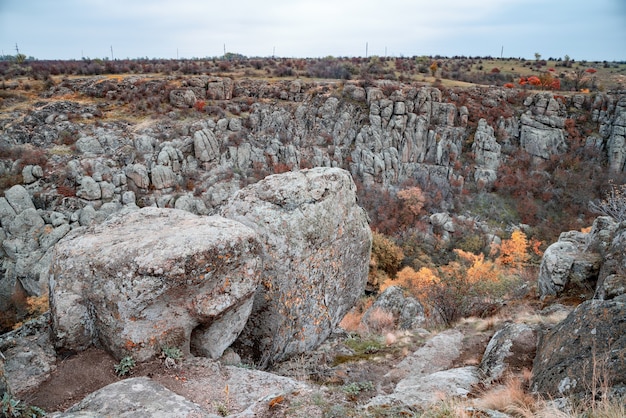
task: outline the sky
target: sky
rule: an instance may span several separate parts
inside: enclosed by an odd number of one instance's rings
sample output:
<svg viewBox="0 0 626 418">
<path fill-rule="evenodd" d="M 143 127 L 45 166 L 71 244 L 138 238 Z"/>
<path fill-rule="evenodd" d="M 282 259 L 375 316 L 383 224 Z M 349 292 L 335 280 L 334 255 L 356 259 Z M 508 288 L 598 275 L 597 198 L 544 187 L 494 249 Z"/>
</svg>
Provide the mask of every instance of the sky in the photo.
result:
<svg viewBox="0 0 626 418">
<path fill-rule="evenodd" d="M 405 56 L 438 55 L 451 57 L 456 55 L 506 57 L 534 59 L 536 52 L 546 59 L 568 56 L 575 60 L 604 61 L 626 61 L 626 0 L 284 0 L 0 0 L 0 54 L 16 55 L 16 45 L 20 53 L 40 59 L 125 58 L 198 58 L 223 56 L 224 51 L 252 57 L 302 57 Z"/>
</svg>

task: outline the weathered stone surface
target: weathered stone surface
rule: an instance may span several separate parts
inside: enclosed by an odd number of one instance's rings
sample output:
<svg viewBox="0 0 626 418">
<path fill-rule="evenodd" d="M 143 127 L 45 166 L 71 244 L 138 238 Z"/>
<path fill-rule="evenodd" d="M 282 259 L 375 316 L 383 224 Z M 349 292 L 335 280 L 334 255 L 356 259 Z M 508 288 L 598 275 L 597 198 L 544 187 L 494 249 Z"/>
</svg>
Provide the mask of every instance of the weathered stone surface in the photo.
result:
<svg viewBox="0 0 626 418">
<path fill-rule="evenodd" d="M 210 162 L 220 158 L 220 145 L 214 133 L 210 130 L 206 129 L 202 129 L 194 133 L 194 152 L 197 159 L 203 162 Z"/>
<path fill-rule="evenodd" d="M 626 385 L 626 363 L 624 357 L 626 350 L 626 302 L 617 300 L 606 301 L 592 300 L 581 304 L 564 320 L 541 337 L 533 367 L 532 390 L 553 396 L 566 396 L 580 392 L 586 392 L 594 383 L 594 366 L 595 368 L 595 384 L 601 385 L 601 379 L 609 379 L 611 386 Z"/>
<path fill-rule="evenodd" d="M 468 395 L 473 385 L 479 383 L 477 368 L 473 366 L 466 366 L 466 367 L 443 370 L 425 376 L 417 375 L 412 375 L 400 381 L 396 387 L 393 393 L 388 399 L 402 403 L 402 405 L 424 407 L 438 402 L 444 397 L 464 397 Z"/>
<path fill-rule="evenodd" d="M 167 418 L 171 417 L 192 418 L 207 418 L 218 417 L 219 415 L 210 414 L 200 406 L 173 392 L 147 377 L 137 377 L 123 380 L 109 385 L 89 395 L 79 403 L 71 407 L 65 412 L 52 415 L 53 418 L 103 417 L 107 416 L 124 417 L 144 417 Z"/>
<path fill-rule="evenodd" d="M 134 164 L 132 165 L 126 166 L 125 171 L 126 177 L 137 187 L 141 189 L 146 189 L 150 186 L 150 181 L 147 168 L 142 164 Z"/>
<path fill-rule="evenodd" d="M 442 396 L 464 396 L 468 394 L 472 386 L 479 382 L 477 367 L 450 368 L 455 360 L 459 357 L 463 338 L 463 334 L 457 330 L 447 330 L 427 340 L 425 345 L 399 363 L 388 375 L 399 380 L 393 392 L 387 395 L 380 395 L 371 399 L 368 406 L 385 405 L 399 403 L 411 407 L 425 407 L 440 400 Z"/>
<path fill-rule="evenodd" d="M 200 353 L 220 354 L 244 326 L 247 309 L 258 284 L 261 250 L 254 231 L 236 222 L 218 217 L 202 218 L 184 211 L 145 208 L 115 215 L 102 224 L 96 225 L 85 231 L 77 231 L 55 246 L 54 261 L 50 274 L 50 286 L 53 339 L 57 348 L 80 351 L 97 342 L 118 358 L 131 354 L 139 361 L 158 355 L 162 346 L 178 346 L 189 354 L 191 338 L 200 342 L 204 333 L 222 337 L 205 350 L 199 347 Z M 239 314 L 229 313 L 230 323 L 222 317 L 233 309 Z M 223 332 L 216 331 L 212 325 L 228 328 Z"/>
<path fill-rule="evenodd" d="M 579 289 L 583 291 L 593 293 L 602 261 L 602 256 L 594 252 L 585 252 L 585 235 L 572 230 L 573 234 L 565 233 L 561 234 L 559 241 L 550 245 L 544 253 L 540 267 L 538 282 L 539 290 L 542 297 L 549 295 L 557 295 L 570 289 Z"/>
<path fill-rule="evenodd" d="M 4 195 L 8 203 L 17 215 L 27 209 L 35 209 L 33 202 L 29 193 L 22 185 L 16 185 L 4 191 Z"/>
<path fill-rule="evenodd" d="M 596 297 L 603 299 L 612 299 L 617 297 L 626 293 L 626 223 L 622 222 L 611 230 L 612 234 L 605 234 L 605 236 L 610 236 L 614 239 L 610 240 L 610 244 L 604 253 L 604 262 L 600 271 L 598 279 L 598 284 L 596 293 Z"/>
<path fill-rule="evenodd" d="M 157 190 L 159 190 L 173 187 L 177 184 L 177 180 L 176 176 L 170 167 L 161 165 L 157 165 L 152 168 L 151 175 L 151 179 L 152 183 Z"/>
<path fill-rule="evenodd" d="M 89 156 L 101 155 L 105 153 L 105 149 L 102 145 L 98 139 L 92 136 L 83 136 L 77 140 L 75 144 L 78 151 L 82 154 Z"/>
<path fill-rule="evenodd" d="M 595 219 L 590 232 L 584 233 L 577 231 L 564 232 L 559 236 L 559 241 L 549 246 L 544 253 L 539 272 L 538 283 L 541 296 L 556 295 L 569 291 L 579 291 L 585 293 L 591 293 L 596 292 L 597 297 L 604 298 L 603 284 L 606 277 L 621 272 L 622 266 L 626 267 L 623 250 L 626 246 L 626 233 L 620 240 L 618 231 L 623 231 L 615 220 L 606 216 L 602 216 Z"/>
<path fill-rule="evenodd" d="M 491 339 L 484 353 L 479 367 L 479 371 L 484 382 L 488 384 L 504 377 L 508 374 L 516 374 L 521 372 L 524 368 L 531 369 L 537 346 L 537 330 L 530 325 L 524 324 L 508 323 L 495 333 Z"/>
<path fill-rule="evenodd" d="M 474 136 L 474 142 L 472 145 L 472 150 L 476 155 L 475 159 L 477 167 L 490 170 L 497 170 L 501 162 L 501 147 L 496 140 L 493 127 L 488 125 L 485 119 L 480 119 Z"/>
<path fill-rule="evenodd" d="M 100 185 L 90 176 L 84 176 L 81 180 L 79 187 L 77 189 L 76 194 L 77 196 L 86 200 L 99 200 L 102 196 Z"/>
<path fill-rule="evenodd" d="M 238 192 L 222 210 L 222 215 L 239 221 L 257 230 L 265 249 L 262 281 L 249 322 L 236 343 L 240 353 L 263 366 L 315 347 L 325 340 L 362 293 L 366 284 L 371 244 L 371 234 L 364 211 L 356 203 L 355 186 L 349 173 L 340 169 L 319 168 L 271 176 Z"/>
<path fill-rule="evenodd" d="M 38 386 L 43 381 L 47 379 L 56 368 L 56 355 L 50 339 L 48 323 L 50 319 L 49 314 L 45 314 L 26 323 L 16 330 L 10 332 L 0 336 L 0 351 L 4 356 L 4 361 L 0 360 L 3 365 L 3 375 L 12 393 L 18 395 Z"/>
<path fill-rule="evenodd" d="M 380 309 L 384 311 L 392 314 L 397 321 L 397 325 L 399 329 L 413 329 L 421 325 L 425 320 L 424 309 L 418 300 L 410 296 L 405 296 L 403 290 L 396 286 L 391 286 L 381 293 L 374 303 L 364 314 L 362 320 L 364 324 L 368 325 L 370 316 L 376 309 Z"/>
<path fill-rule="evenodd" d="M 192 89 L 175 89 L 170 92 L 169 100 L 172 106 L 180 108 L 188 108 L 192 107 L 195 103 L 197 99 Z"/>
</svg>

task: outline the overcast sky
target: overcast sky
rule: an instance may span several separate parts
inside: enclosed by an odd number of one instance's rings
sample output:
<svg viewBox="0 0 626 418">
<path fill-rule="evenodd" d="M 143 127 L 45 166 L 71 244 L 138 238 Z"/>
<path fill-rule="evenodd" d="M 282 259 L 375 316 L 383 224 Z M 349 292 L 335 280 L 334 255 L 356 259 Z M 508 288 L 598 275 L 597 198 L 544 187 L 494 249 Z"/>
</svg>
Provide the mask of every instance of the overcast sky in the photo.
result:
<svg viewBox="0 0 626 418">
<path fill-rule="evenodd" d="M 544 58 L 569 56 L 577 60 L 626 60 L 626 0 L 259 0 L 0 0 L 0 53 L 14 55 L 16 42 L 21 53 L 41 59 L 111 58 L 111 47 L 115 58 L 183 58 L 220 56 L 226 51 L 251 56 L 305 57 L 360 56 L 370 55 L 389 56 L 440 55 L 490 56 L 499 57 L 503 48 L 504 57 L 534 58 L 537 52 Z"/>
</svg>

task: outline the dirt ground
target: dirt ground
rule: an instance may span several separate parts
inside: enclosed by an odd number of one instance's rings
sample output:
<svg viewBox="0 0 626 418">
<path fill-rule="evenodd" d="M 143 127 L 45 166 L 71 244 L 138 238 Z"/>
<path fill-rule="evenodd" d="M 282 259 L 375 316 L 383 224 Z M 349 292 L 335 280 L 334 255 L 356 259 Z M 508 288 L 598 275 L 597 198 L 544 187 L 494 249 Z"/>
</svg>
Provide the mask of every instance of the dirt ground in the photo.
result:
<svg viewBox="0 0 626 418">
<path fill-rule="evenodd" d="M 322 384 L 328 386 L 338 386 L 354 382 L 369 381 L 376 382 L 378 387 L 385 391 L 391 391 L 397 382 L 385 376 L 392 367 L 423 344 L 425 337 L 412 334 L 399 335 L 395 341 L 364 357 L 338 361 L 346 350 L 345 339 L 337 337 L 327 342 L 320 350 L 293 358 L 274 367 L 273 373 L 316 384 Z M 81 400 L 89 394 L 107 385 L 122 380 L 115 373 L 116 360 L 103 350 L 92 348 L 78 354 L 61 360 L 50 378 L 37 388 L 19 397 L 26 403 L 37 406 L 48 412 L 63 411 Z M 167 368 L 161 359 L 157 359 L 136 366 L 132 371 L 131 377 L 147 376 L 176 393 L 192 401 L 206 400 L 206 394 L 194 393 L 194 386 L 183 384 L 200 370 L 190 366 L 194 362 L 184 362 L 181 367 Z M 454 366 L 477 365 L 494 330 L 480 330 L 468 323 L 460 325 L 465 336 L 461 356 Z M 363 402 L 368 395 L 364 393 L 353 402 Z"/>
</svg>

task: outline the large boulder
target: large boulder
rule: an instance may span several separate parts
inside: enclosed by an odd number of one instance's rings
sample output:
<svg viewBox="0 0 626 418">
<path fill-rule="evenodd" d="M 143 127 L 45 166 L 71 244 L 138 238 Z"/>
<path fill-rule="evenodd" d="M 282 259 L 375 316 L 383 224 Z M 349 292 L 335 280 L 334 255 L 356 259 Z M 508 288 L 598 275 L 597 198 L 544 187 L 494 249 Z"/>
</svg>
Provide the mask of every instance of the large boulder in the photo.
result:
<svg viewBox="0 0 626 418">
<path fill-rule="evenodd" d="M 383 291 L 370 308 L 364 314 L 361 322 L 370 328 L 371 322 L 376 320 L 373 316 L 377 310 L 381 310 L 384 312 L 392 314 L 397 324 L 398 328 L 404 330 L 418 328 L 425 320 L 424 309 L 418 300 L 410 296 L 405 296 L 404 291 L 400 288 L 396 286 L 391 286 Z"/>
<path fill-rule="evenodd" d="M 318 168 L 271 176 L 238 192 L 223 208 L 222 215 L 246 224 L 257 231 L 264 246 L 262 284 L 255 298 L 254 307 L 249 321 L 236 344 L 241 354 L 262 366 L 314 348 L 326 339 L 363 292 L 366 285 L 372 237 L 365 212 L 356 204 L 355 185 L 349 173 L 339 168 Z"/>
<path fill-rule="evenodd" d="M 534 363 L 531 386 L 534 391 L 559 397 L 588 391 L 592 386 L 600 387 L 606 384 L 613 386 L 626 386 L 626 363 L 623 358 L 626 351 L 626 302 L 623 298 L 609 301 L 592 300 L 582 303 L 564 320 L 541 337 Z"/>
<path fill-rule="evenodd" d="M 171 391 L 160 384 L 146 377 L 138 377 L 120 381 L 109 385 L 89 395 L 79 403 L 71 407 L 65 412 L 51 415 L 56 418 L 102 417 L 106 416 L 125 417 L 163 417 L 200 418 L 218 417 L 219 415 L 210 414 L 200 406 Z"/>
<path fill-rule="evenodd" d="M 614 242 L 614 237 L 617 237 L 618 224 L 610 217 L 602 216 L 595 219 L 591 229 L 588 233 L 572 231 L 562 233 L 557 242 L 550 245 L 544 253 L 540 267 L 538 285 L 541 296 L 554 296 L 569 292 L 592 294 L 596 291 L 597 284 L 601 289 L 604 278 L 619 271 L 626 239 L 624 245 L 618 240 Z"/>
<path fill-rule="evenodd" d="M 382 394 L 371 399 L 368 406 L 373 406 L 397 404 L 413 407 L 424 408 L 439 401 L 444 397 L 454 397 L 465 396 L 469 394 L 473 386 L 479 383 L 479 375 L 477 367 L 471 366 L 456 368 L 451 368 L 454 363 L 460 356 L 462 343 L 464 336 L 459 330 L 451 329 L 442 332 L 431 338 L 419 349 L 407 357 L 390 371 L 387 376 L 399 380 L 393 391 L 388 394 Z"/>
<path fill-rule="evenodd" d="M 486 348 L 479 367 L 484 382 L 489 383 L 500 380 L 510 374 L 517 374 L 521 372 L 526 368 L 531 370 L 537 347 L 537 328 L 526 324 L 507 323 L 494 334 Z"/>
<path fill-rule="evenodd" d="M 90 227 L 87 231 L 76 231 L 56 245 L 49 281 L 50 287 L 53 339 L 57 349 L 81 351 L 93 344 L 100 344 L 118 358 L 130 355 L 140 361 L 156 356 L 164 346 L 180 347 L 189 354 L 191 346 L 197 354 L 218 358 L 237 336 L 243 327 L 252 306 L 253 296 L 259 282 L 261 248 L 254 231 L 239 223 L 219 217 L 201 217 L 175 209 L 144 208 L 140 210 L 120 212 L 101 224 Z"/>
<path fill-rule="evenodd" d="M 614 234 L 606 251 L 603 264 L 599 274 L 596 293 L 597 297 L 606 300 L 615 298 L 626 293 L 626 250 L 626 223 L 621 223 L 613 230 Z"/>
<path fill-rule="evenodd" d="M 49 378 L 56 369 L 57 356 L 51 343 L 48 323 L 50 319 L 49 314 L 45 314 L 26 323 L 17 329 L 0 336 L 0 352 L 2 356 L 0 360 L 0 394 L 6 390 L 15 395 L 20 395 L 36 387 L 43 381 Z"/>
</svg>

